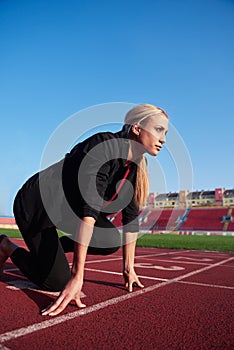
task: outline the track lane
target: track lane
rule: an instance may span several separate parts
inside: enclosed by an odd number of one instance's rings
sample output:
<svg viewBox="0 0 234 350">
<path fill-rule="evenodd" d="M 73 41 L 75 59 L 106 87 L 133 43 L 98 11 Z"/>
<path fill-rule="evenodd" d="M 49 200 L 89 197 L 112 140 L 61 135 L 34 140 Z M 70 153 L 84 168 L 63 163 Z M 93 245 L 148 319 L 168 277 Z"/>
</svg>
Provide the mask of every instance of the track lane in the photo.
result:
<svg viewBox="0 0 234 350">
<path fill-rule="evenodd" d="M 207 272 L 214 270 L 220 270 L 221 268 L 230 269 L 234 258 L 227 253 L 219 255 L 215 263 L 204 262 L 200 267 L 197 263 L 193 265 L 194 269 L 188 269 L 188 265 L 185 258 L 184 264 L 186 273 L 175 275 L 175 271 L 171 271 L 171 277 L 165 280 L 161 277 L 163 272 L 159 270 L 154 270 L 154 276 L 157 272 L 158 277 L 149 276 L 149 269 L 143 268 L 140 271 L 138 266 L 137 270 L 142 272 L 141 278 L 145 278 L 144 283 L 147 286 L 142 290 L 137 290 L 130 294 L 125 292 L 122 286 L 122 277 L 120 272 L 114 271 L 111 274 L 110 265 L 114 265 L 116 270 L 122 258 L 117 255 L 112 259 L 108 259 L 105 267 L 102 259 L 90 259 L 87 265 L 86 284 L 87 293 L 90 302 L 95 302 L 93 305 L 84 309 L 74 311 L 74 307 L 69 306 L 67 311 L 64 315 L 60 316 L 63 321 L 47 326 L 56 318 L 41 321 L 41 316 L 31 317 L 31 321 L 37 321 L 28 325 L 28 326 L 9 331 L 1 334 L 0 339 L 1 346 L 7 346 L 15 348 L 17 343 L 17 349 L 32 349 L 35 347 L 29 347 L 30 339 L 39 339 L 39 335 L 47 335 L 54 339 L 55 343 L 59 347 L 59 342 L 54 337 L 55 335 L 60 338 L 62 344 L 70 344 L 70 349 L 77 349 L 77 341 L 74 334 L 73 345 L 76 344 L 76 347 L 71 347 L 72 340 L 65 340 L 66 333 L 63 328 L 70 332 L 71 327 L 76 328 L 78 332 L 84 332 L 89 340 L 86 344 L 91 346 L 92 342 L 91 335 L 95 334 L 98 338 L 98 345 L 103 344 L 100 348 L 105 349 L 105 345 L 110 344 L 103 334 L 102 340 L 98 334 L 101 329 L 92 329 L 90 335 L 87 334 L 87 324 L 86 320 L 90 320 L 94 327 L 93 318 L 99 319 L 99 314 L 101 319 L 110 320 L 113 315 L 112 311 L 114 309 L 115 317 L 119 319 L 119 327 L 123 330 L 123 324 L 125 324 L 127 317 L 124 317 L 124 311 L 127 307 L 131 309 L 131 317 L 135 316 L 133 310 L 137 311 L 137 305 L 145 305 L 146 311 L 150 306 L 144 301 L 151 300 L 153 307 L 158 301 L 158 295 L 172 295 L 166 291 L 176 285 L 176 295 L 173 296 L 175 300 L 180 299 L 185 290 L 189 294 L 184 296 L 184 300 L 187 300 L 191 291 L 198 290 L 205 290 L 208 295 L 214 292 L 207 292 L 213 287 L 222 291 L 222 299 L 219 293 L 219 298 L 222 302 L 223 295 L 227 293 L 233 293 L 232 287 L 223 285 L 218 286 L 214 284 L 194 282 L 195 276 L 207 276 Z M 156 254 L 145 254 L 145 263 L 149 263 L 148 256 L 154 264 L 160 264 L 165 267 L 166 261 L 161 261 L 163 256 L 170 266 L 170 261 L 178 265 L 182 266 L 183 262 L 173 258 L 182 251 L 178 252 L 162 251 Z M 148 328 L 144 322 L 144 330 L 149 333 L 147 338 L 152 340 L 152 336 L 150 332 L 152 320 L 152 316 L 148 313 L 143 312 L 142 307 L 140 312 L 141 318 L 148 319 Z M 102 265 L 105 269 L 98 272 L 93 269 L 92 264 L 94 260 L 97 267 Z M 138 254 L 135 261 L 144 261 L 144 254 Z M 116 339 L 116 344 L 120 345 L 124 350 L 123 338 L 122 341 Z M 168 311 L 163 307 L 164 311 L 172 314 L 168 303 Z M 134 349 L 143 349 L 135 343 Z M 140 335 L 142 330 L 136 325 L 135 325 Z M 161 293 L 157 292 L 161 287 L 165 287 Z M 48 344 L 44 343 L 44 349 L 49 348 Z M 26 329 L 29 330 L 23 334 L 19 332 Z M 82 339 L 81 343 L 84 349 L 85 344 Z M 28 331 L 33 329 L 34 325 L 37 328 L 33 331 Z M 32 304 L 34 303 L 34 313 L 36 304 L 31 300 Z M 156 318 L 154 324 L 158 326 Z M 108 329 L 112 326 L 105 325 Z M 78 321 L 82 316 L 82 322 Z M 147 349 L 151 349 L 149 343 Z M 186 252 L 187 256 L 189 256 L 189 251 Z M 26 304 L 29 300 L 24 299 Z M 111 337 L 110 342 L 115 340 Z M 120 321 L 123 316 L 125 320 Z M 98 290 L 94 287 L 98 285 Z M 193 292 L 194 296 L 198 292 Z M 68 317 L 67 321 L 63 317 Z M 46 325 L 41 329 L 41 325 Z M 154 344 L 156 344 L 156 339 L 154 339 Z M 86 330 L 83 330 L 86 324 Z M 122 309 L 117 312 L 118 308 Z M 26 308 L 28 313 L 28 305 Z M 41 322 L 37 322 L 39 318 Z M 62 330 L 60 325 L 63 325 Z M 40 295 L 37 297 L 41 299 Z M 104 332 L 105 326 L 102 331 Z M 217 283 L 217 277 L 215 282 Z M 164 340 L 166 341 L 166 335 Z"/>
</svg>

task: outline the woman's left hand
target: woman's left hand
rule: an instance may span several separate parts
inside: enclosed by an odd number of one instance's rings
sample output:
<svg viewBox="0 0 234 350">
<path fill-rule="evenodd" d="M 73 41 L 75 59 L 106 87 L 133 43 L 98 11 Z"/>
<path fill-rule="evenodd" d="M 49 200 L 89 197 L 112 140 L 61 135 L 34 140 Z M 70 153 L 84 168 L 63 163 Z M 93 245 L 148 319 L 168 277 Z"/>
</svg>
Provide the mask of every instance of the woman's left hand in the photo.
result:
<svg viewBox="0 0 234 350">
<path fill-rule="evenodd" d="M 133 290 L 133 286 L 136 285 L 137 287 L 144 288 L 144 286 L 139 280 L 139 279 L 136 274 L 134 270 L 134 268 L 133 268 L 128 271 L 124 270 L 123 272 L 123 276 L 125 281 L 125 287 L 129 290 L 127 291 L 132 292 Z"/>
</svg>

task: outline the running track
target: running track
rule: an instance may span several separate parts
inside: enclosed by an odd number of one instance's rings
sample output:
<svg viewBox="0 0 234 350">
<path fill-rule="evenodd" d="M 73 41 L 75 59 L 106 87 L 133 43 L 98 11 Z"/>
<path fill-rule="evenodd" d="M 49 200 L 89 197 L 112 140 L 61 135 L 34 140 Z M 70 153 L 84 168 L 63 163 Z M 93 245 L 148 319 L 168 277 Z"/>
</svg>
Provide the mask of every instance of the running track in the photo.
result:
<svg viewBox="0 0 234 350">
<path fill-rule="evenodd" d="M 22 276 L 17 268 L 8 259 L 5 269 L 5 273 L 0 283 L 1 316 L 0 329 L 0 349 L 15 349 L 19 350 L 48 349 L 52 350 L 63 349 L 101 349 L 133 349 L 188 350 L 199 349 L 203 350 L 216 349 L 234 349 L 234 254 L 229 253 L 196 251 L 138 248 L 136 256 L 136 270 L 145 286 L 143 290 L 135 288 L 133 292 L 128 294 L 123 287 L 121 251 L 106 257 L 96 256 L 89 256 L 86 264 L 85 281 L 83 292 L 83 301 L 88 306 L 84 309 L 79 309 L 70 304 L 63 313 L 55 317 L 43 317 L 39 314 L 39 310 L 45 307 L 55 298 L 55 294 L 46 293 L 39 290 Z M 72 261 L 72 254 L 67 254 L 68 260 Z M 23 241 L 17 240 L 18 244 L 23 245 Z"/>
</svg>

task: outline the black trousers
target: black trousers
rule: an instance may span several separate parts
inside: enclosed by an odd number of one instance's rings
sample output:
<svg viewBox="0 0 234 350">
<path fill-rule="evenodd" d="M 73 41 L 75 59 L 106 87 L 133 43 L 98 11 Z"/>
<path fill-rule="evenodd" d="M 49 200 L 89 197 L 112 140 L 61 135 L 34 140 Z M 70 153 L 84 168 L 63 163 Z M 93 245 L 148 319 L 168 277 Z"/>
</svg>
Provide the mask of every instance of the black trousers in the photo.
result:
<svg viewBox="0 0 234 350">
<path fill-rule="evenodd" d="M 56 229 L 51 223 L 44 209 L 39 200 L 35 203 L 27 203 L 28 199 L 25 195 L 25 191 L 20 190 L 15 198 L 14 207 L 14 213 L 17 224 L 29 250 L 19 247 L 13 252 L 11 259 L 13 262 L 28 279 L 43 289 L 51 291 L 58 291 L 62 290 L 71 277 L 69 265 L 65 253 L 74 251 L 74 241 L 67 236 L 59 237 Z M 121 244 L 120 233 L 112 223 L 106 218 L 100 216 L 96 222 L 93 233 L 92 239 L 88 248 L 88 254 L 101 255 L 106 255 L 111 254 L 118 250 Z M 31 193 L 39 198 L 37 193 Z M 28 212 L 31 207 L 31 213 Z M 34 209 L 32 212 L 32 206 Z"/>
</svg>

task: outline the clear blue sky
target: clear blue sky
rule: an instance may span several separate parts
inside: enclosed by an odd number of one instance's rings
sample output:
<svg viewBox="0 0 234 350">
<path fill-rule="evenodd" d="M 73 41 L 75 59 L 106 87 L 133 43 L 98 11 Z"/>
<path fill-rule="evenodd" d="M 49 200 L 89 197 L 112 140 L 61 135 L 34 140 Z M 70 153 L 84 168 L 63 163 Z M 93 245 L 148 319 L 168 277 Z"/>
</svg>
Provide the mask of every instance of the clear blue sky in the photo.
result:
<svg viewBox="0 0 234 350">
<path fill-rule="evenodd" d="M 113 102 L 152 103 L 164 108 L 170 116 L 170 121 L 182 137 L 190 155 L 193 168 L 193 189 L 212 189 L 216 187 L 233 188 L 234 164 L 233 160 L 234 140 L 234 1 L 230 0 L 96 0 L 92 1 L 64 0 L 37 1 L 25 0 L 0 0 L 0 40 L 1 44 L 0 65 L 1 166 L 0 179 L 0 214 L 12 214 L 12 202 L 18 189 L 26 179 L 40 168 L 40 162 L 43 150 L 50 136 L 59 125 L 70 116 L 82 109 L 98 104 Z M 174 178 L 173 162 L 169 163 L 165 149 L 157 160 L 165 173 L 167 191 L 178 191 L 178 182 Z M 152 173 L 153 166 L 150 162 L 151 180 L 151 191 L 160 191 L 157 180 L 157 173 Z M 116 121 L 110 115 L 110 122 L 121 122 L 122 116 Z M 98 115 L 97 120 L 93 120 L 94 125 L 102 119 Z"/>
</svg>

